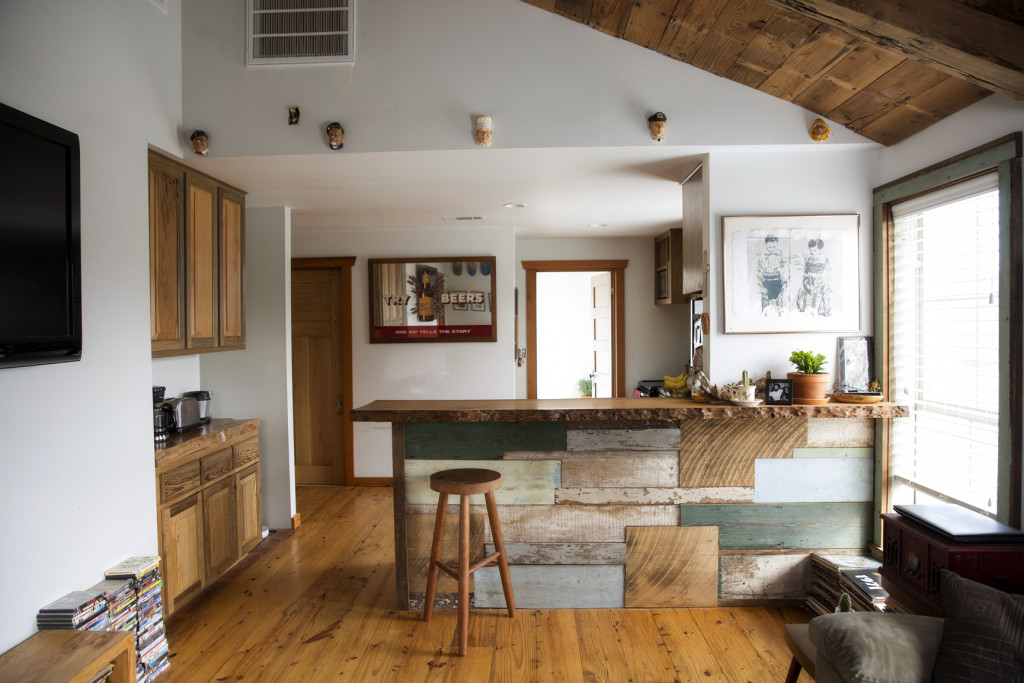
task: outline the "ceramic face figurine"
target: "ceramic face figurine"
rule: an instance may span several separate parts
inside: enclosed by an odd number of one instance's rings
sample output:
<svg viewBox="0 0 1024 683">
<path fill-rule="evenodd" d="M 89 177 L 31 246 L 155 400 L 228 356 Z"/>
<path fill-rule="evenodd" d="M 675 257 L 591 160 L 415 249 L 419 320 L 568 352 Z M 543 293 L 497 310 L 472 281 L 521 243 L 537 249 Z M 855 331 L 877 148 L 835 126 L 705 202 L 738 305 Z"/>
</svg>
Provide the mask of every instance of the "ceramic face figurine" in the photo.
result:
<svg viewBox="0 0 1024 683">
<path fill-rule="evenodd" d="M 809 134 L 812 140 L 816 142 L 821 142 L 827 140 L 830 136 L 830 128 L 826 122 L 820 118 L 816 118 L 809 131 Z"/>
<path fill-rule="evenodd" d="M 337 150 L 343 148 L 344 136 L 344 131 L 339 122 L 332 122 L 327 126 L 326 131 L 328 138 L 329 145 L 333 150 Z"/>
<path fill-rule="evenodd" d="M 290 106 L 288 109 L 288 125 L 298 125 L 300 121 L 300 112 L 299 107 L 295 106 Z"/>
<path fill-rule="evenodd" d="M 651 134 L 651 138 L 656 141 L 661 142 L 664 138 L 667 119 L 664 113 L 658 112 L 648 118 L 649 127 Z"/>
<path fill-rule="evenodd" d="M 492 137 L 492 119 L 488 116 L 479 116 L 476 120 L 476 143 L 481 146 L 490 146 Z"/>
<path fill-rule="evenodd" d="M 206 132 L 202 130 L 196 130 L 191 134 L 190 138 L 195 153 L 199 155 L 206 155 L 208 150 L 208 136 Z"/>
</svg>

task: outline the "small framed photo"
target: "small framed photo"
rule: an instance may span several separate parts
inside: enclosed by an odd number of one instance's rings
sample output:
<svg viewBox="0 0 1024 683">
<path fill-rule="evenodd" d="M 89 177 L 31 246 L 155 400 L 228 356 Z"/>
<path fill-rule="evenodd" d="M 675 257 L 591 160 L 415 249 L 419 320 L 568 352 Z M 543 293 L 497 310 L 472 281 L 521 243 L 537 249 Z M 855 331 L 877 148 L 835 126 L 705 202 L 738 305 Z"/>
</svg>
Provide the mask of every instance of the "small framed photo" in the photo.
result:
<svg viewBox="0 0 1024 683">
<path fill-rule="evenodd" d="M 766 405 L 793 405 L 793 382 L 789 379 L 773 379 L 767 380 L 765 402 Z"/>
<path fill-rule="evenodd" d="M 474 291 L 470 294 L 475 295 L 475 299 L 476 303 L 471 303 L 471 310 L 474 311 L 482 312 L 486 311 L 486 299 L 483 295 L 484 293 L 480 291 Z"/>
<path fill-rule="evenodd" d="M 452 292 L 453 298 L 458 302 L 451 304 L 454 311 L 468 311 L 468 305 L 465 298 L 466 292 L 457 290 Z"/>
</svg>

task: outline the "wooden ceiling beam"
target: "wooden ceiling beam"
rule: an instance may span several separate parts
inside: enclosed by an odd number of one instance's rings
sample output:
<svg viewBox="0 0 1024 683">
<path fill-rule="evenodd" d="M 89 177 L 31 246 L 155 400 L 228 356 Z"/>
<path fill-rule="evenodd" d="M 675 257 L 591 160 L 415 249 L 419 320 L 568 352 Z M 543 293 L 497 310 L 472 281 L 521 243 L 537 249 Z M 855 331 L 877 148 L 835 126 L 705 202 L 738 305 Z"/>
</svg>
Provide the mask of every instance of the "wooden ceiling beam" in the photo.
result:
<svg viewBox="0 0 1024 683">
<path fill-rule="evenodd" d="M 1024 101 L 1024 26 L 997 17 L 971 8 L 954 0 L 763 0 L 768 3 L 842 29 L 864 40 L 899 52 L 982 87 Z"/>
</svg>

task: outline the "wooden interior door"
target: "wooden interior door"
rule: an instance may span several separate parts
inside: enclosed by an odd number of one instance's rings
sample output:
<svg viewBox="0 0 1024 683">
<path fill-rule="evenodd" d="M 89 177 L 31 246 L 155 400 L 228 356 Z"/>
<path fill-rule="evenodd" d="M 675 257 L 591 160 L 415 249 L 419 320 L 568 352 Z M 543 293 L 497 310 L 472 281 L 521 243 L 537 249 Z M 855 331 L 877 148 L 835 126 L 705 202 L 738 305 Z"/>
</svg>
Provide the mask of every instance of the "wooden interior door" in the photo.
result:
<svg viewBox="0 0 1024 683">
<path fill-rule="evenodd" d="M 596 398 L 609 398 L 613 396 L 611 379 L 613 374 L 612 345 L 612 292 L 610 272 L 604 272 L 591 278 L 592 324 L 594 370 L 592 377 L 593 385 L 592 396 Z"/>
<path fill-rule="evenodd" d="M 343 259 L 294 259 L 292 265 L 292 357 L 295 484 L 322 484 L 353 485 L 352 430 L 350 417 L 352 377 L 351 348 L 351 268 L 355 258 Z"/>
</svg>

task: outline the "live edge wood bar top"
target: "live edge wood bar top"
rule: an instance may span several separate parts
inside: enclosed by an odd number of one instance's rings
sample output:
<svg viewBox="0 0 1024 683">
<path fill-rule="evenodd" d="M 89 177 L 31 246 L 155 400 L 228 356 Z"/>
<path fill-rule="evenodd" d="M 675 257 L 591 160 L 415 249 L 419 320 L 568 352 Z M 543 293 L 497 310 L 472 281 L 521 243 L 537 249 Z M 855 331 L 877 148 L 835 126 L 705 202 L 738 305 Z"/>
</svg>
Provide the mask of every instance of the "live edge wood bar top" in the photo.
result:
<svg viewBox="0 0 1024 683">
<path fill-rule="evenodd" d="M 353 421 L 402 423 L 423 422 L 473 423 L 478 422 L 587 422 L 703 420 L 729 418 L 886 418 L 908 417 L 909 413 L 907 406 L 893 403 L 855 404 L 832 402 L 825 405 L 764 405 L 745 407 L 727 403 L 703 403 L 681 398 L 614 398 L 598 399 L 579 399 L 432 400 L 378 400 L 351 411 Z"/>
<path fill-rule="evenodd" d="M 212 418 L 210 422 L 199 427 L 184 432 L 171 434 L 167 440 L 155 443 L 155 463 L 158 470 L 165 470 L 192 459 L 192 456 L 211 447 L 223 444 L 227 445 L 258 434 L 259 419 Z"/>
</svg>

